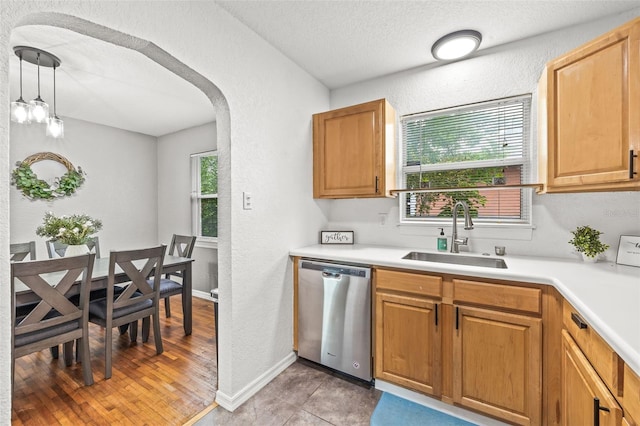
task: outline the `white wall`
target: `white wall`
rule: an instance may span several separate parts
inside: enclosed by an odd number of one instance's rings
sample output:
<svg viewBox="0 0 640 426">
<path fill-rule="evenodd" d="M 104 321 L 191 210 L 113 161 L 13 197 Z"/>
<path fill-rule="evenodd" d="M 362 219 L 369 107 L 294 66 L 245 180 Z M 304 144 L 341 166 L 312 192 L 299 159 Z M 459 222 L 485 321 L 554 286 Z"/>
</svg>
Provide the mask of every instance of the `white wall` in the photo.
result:
<svg viewBox="0 0 640 426">
<path fill-rule="evenodd" d="M 158 164 L 158 236 L 160 241 L 169 244 L 173 234 L 192 235 L 191 196 L 192 187 L 191 178 L 191 154 L 208 151 L 215 150 L 217 145 L 216 122 L 206 124 L 159 137 L 157 146 Z M 218 268 L 217 249 L 196 246 L 193 255 L 193 289 L 207 293 L 213 288 L 217 287 Z"/>
<path fill-rule="evenodd" d="M 191 80 L 204 79 L 214 83 L 224 96 L 213 99 L 218 125 L 218 148 L 221 156 L 219 265 L 220 283 L 220 305 L 219 398 L 227 406 L 233 406 L 251 396 L 278 367 L 292 357 L 292 272 L 288 254 L 289 248 L 307 245 L 317 241 L 317 231 L 326 224 L 325 204 L 312 200 L 312 173 L 311 114 L 329 108 L 329 90 L 212 2 L 114 2 L 36 1 L 30 2 L 3 2 L 0 18 L 0 171 L 6 177 L 9 172 L 8 90 L 11 29 L 21 22 L 46 22 L 76 28 L 78 17 L 106 26 L 100 29 L 87 23 L 81 26 L 101 37 L 113 37 L 111 28 L 124 33 L 112 39 L 116 43 L 131 43 L 156 59 L 168 60 L 167 56 L 143 41 L 149 40 L 200 75 Z M 10 349 L 8 268 L 2 267 L 0 274 L 0 388 L 9 389 Z M 4 202 L 0 206 L 0 264 L 8 266 L 8 206 Z M 3 392 L 0 396 L 0 412 L 5 423 L 9 421 L 10 394 Z M 242 191 L 254 193 L 254 210 L 242 210 Z M 8 180 L 0 181 L 0 196 L 8 194 Z M 131 40 L 130 34 L 143 40 Z M 178 66 L 179 72 L 190 72 Z"/>
<path fill-rule="evenodd" d="M 479 52 L 473 58 L 439 66 L 427 66 L 368 81 L 331 91 L 331 107 L 335 108 L 386 97 L 396 110 L 397 116 L 533 92 L 533 139 L 535 152 L 536 130 L 536 89 L 545 63 L 639 15 L 640 9 L 627 13 Z M 599 193 L 533 196 L 533 230 L 507 230 L 499 228 L 480 228 L 460 233 L 469 236 L 471 252 L 492 252 L 495 244 L 505 245 L 508 253 L 561 257 L 572 257 L 573 247 L 567 243 L 571 237 L 569 231 L 580 225 L 588 224 L 605 233 L 601 239 L 612 247 L 605 253 L 608 260 L 615 260 L 619 235 L 640 235 L 640 192 L 620 192 L 616 193 Z M 336 200 L 331 202 L 330 225 L 331 229 L 353 229 L 358 243 L 418 247 L 436 249 L 437 227 L 399 225 L 399 205 L 396 199 L 379 200 Z M 387 223 L 380 226 L 380 214 L 387 214 Z M 445 231 L 450 236 L 450 225 Z"/>
<path fill-rule="evenodd" d="M 65 122 L 65 139 L 53 140 L 45 136 L 44 125 L 11 123 L 10 163 L 14 168 L 16 163 L 37 152 L 50 151 L 66 157 L 76 168 L 81 167 L 87 174 L 85 182 L 72 196 L 49 201 L 27 199 L 13 186 L 10 192 L 10 242 L 36 241 L 37 259 L 46 259 L 45 237 L 36 236 L 35 229 L 41 224 L 45 211 L 52 211 L 57 215 L 83 213 L 102 220 L 104 228 L 96 234 L 100 240 L 101 255 L 106 258 L 110 250 L 119 250 L 149 246 L 157 243 L 157 216 L 155 207 L 157 203 L 156 177 L 157 173 L 156 152 L 156 137 L 149 136 L 84 121 L 62 117 Z M 31 169 L 40 177 L 50 181 L 66 172 L 64 167 L 53 161 L 42 161 L 34 164 Z"/>
</svg>

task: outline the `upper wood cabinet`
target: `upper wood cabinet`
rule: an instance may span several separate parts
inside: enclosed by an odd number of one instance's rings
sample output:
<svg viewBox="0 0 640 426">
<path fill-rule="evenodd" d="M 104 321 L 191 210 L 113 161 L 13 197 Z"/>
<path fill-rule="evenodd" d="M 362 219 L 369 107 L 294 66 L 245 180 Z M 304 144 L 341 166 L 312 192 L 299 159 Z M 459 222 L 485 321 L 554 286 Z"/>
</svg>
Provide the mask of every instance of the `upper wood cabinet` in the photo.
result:
<svg viewBox="0 0 640 426">
<path fill-rule="evenodd" d="M 395 110 L 383 99 L 313 115 L 314 198 L 349 198 L 382 197 L 390 196 L 389 192 L 395 181 Z"/>
<path fill-rule="evenodd" d="M 640 190 L 640 169 L 637 158 L 632 158 L 640 149 L 640 17 L 548 63 L 539 84 L 539 178 L 545 185 L 546 192 L 564 192 Z"/>
</svg>

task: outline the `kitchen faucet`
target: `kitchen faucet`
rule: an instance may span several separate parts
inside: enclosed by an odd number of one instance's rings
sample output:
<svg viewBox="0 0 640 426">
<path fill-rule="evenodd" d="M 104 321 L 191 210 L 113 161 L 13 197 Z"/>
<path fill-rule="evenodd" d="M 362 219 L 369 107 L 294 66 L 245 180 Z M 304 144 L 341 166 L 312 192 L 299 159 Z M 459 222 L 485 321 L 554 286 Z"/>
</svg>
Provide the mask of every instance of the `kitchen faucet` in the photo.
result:
<svg viewBox="0 0 640 426">
<path fill-rule="evenodd" d="M 459 245 L 467 245 L 468 241 L 468 237 L 458 238 L 457 231 L 457 223 L 458 207 L 462 207 L 464 215 L 465 223 L 464 229 L 469 230 L 473 229 L 473 222 L 471 218 L 468 205 L 463 201 L 458 201 L 455 205 L 453 209 L 452 243 L 450 251 L 452 253 L 459 253 Z"/>
</svg>

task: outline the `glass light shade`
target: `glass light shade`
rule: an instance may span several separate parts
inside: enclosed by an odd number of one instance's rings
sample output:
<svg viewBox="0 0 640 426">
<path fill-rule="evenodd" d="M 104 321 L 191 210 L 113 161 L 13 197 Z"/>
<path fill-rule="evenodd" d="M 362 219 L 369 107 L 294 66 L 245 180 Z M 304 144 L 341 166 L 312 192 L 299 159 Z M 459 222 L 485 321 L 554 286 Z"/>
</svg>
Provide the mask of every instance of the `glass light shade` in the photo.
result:
<svg viewBox="0 0 640 426">
<path fill-rule="evenodd" d="M 29 122 L 29 105 L 21 98 L 11 103 L 11 121 L 19 123 L 25 123 Z"/>
<path fill-rule="evenodd" d="M 431 50 L 434 57 L 439 60 L 449 60 L 458 59 L 468 55 L 476 50 L 479 46 L 482 40 L 482 36 L 479 32 L 471 30 L 462 30 L 446 35 L 435 42 Z"/>
<path fill-rule="evenodd" d="M 49 119 L 46 130 L 46 135 L 53 138 L 64 138 L 64 122 L 59 117 L 55 116 L 51 116 Z"/>
<path fill-rule="evenodd" d="M 39 97 L 29 102 L 30 110 L 30 121 L 38 123 L 46 123 L 49 116 L 49 107 L 47 103 L 43 101 Z"/>
</svg>

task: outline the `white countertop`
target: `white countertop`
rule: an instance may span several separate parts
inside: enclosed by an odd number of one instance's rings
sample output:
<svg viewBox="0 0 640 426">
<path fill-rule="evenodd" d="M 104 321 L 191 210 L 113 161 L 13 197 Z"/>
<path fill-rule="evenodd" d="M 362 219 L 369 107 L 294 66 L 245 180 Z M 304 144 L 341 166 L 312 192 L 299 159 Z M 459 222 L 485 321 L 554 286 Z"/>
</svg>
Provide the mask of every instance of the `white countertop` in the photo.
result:
<svg viewBox="0 0 640 426">
<path fill-rule="evenodd" d="M 636 374 L 640 375 L 640 268 L 615 264 L 611 262 L 585 263 L 579 260 L 504 255 L 500 257 L 506 262 L 508 269 L 500 269 L 410 260 L 403 260 L 402 257 L 411 251 L 440 253 L 434 250 L 366 245 L 314 245 L 289 251 L 289 255 L 365 265 L 373 265 L 496 279 L 545 284 L 554 286 L 580 313 L 584 318 L 607 343 L 611 346 Z M 482 256 L 470 253 L 461 253 L 461 255 Z"/>
</svg>

